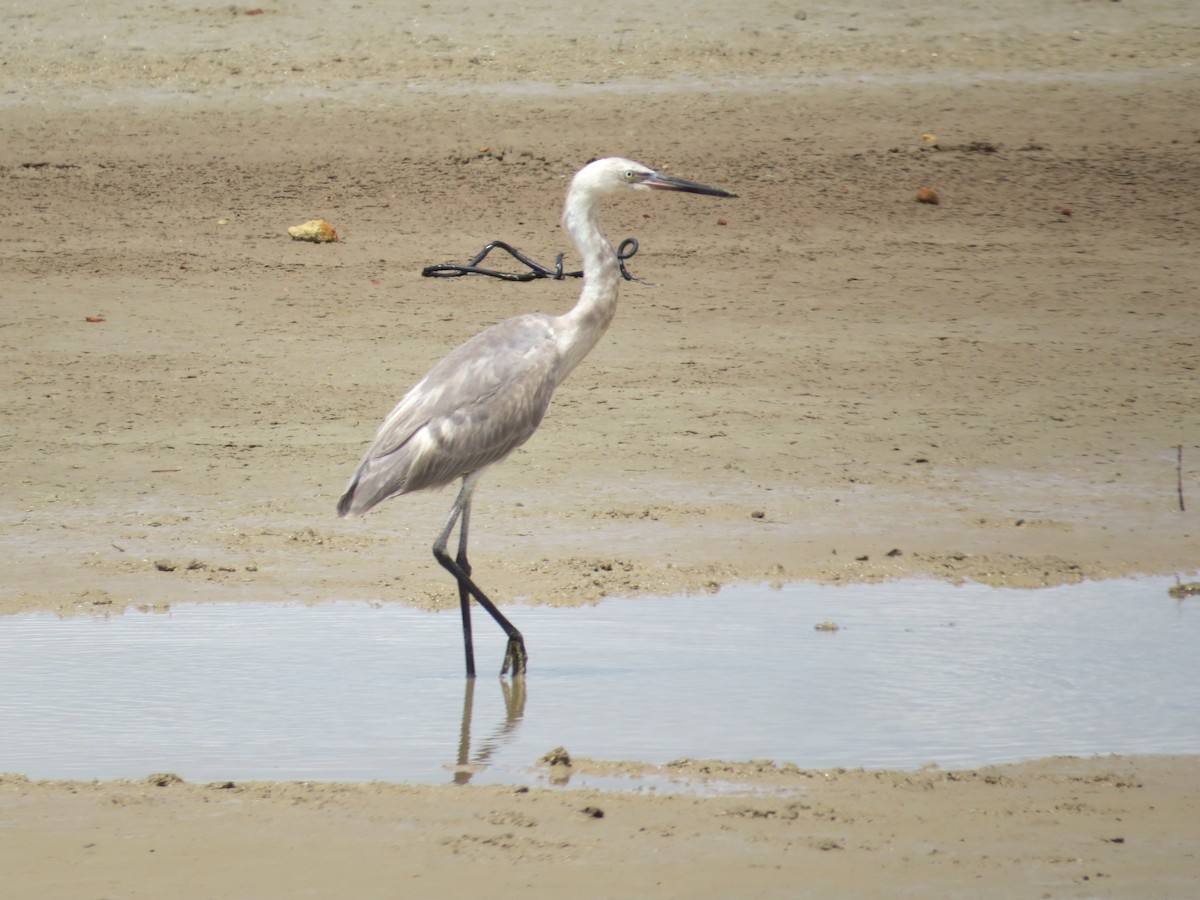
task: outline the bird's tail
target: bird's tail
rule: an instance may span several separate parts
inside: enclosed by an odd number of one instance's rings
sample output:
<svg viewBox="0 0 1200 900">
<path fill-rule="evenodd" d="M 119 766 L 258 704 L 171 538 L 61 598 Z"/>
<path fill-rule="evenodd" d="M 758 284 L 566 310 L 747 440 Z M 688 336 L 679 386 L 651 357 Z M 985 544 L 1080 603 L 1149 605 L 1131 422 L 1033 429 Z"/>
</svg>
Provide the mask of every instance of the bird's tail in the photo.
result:
<svg viewBox="0 0 1200 900">
<path fill-rule="evenodd" d="M 356 477 L 339 500 L 337 506 L 337 510 L 339 517 L 344 517 L 351 514 L 355 491 L 358 485 L 358 478 Z"/>
</svg>

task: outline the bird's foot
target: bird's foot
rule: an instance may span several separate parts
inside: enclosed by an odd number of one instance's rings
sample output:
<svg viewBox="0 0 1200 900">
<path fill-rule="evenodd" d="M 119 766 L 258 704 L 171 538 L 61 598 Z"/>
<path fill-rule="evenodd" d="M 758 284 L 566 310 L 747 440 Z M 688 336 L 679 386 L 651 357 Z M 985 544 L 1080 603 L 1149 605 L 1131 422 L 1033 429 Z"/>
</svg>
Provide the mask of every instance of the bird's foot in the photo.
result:
<svg viewBox="0 0 1200 900">
<path fill-rule="evenodd" d="M 520 677 L 525 675 L 527 667 L 528 655 L 524 645 L 523 638 L 515 637 L 509 639 L 505 657 L 500 676 L 507 675 L 510 671 L 514 677 Z"/>
</svg>

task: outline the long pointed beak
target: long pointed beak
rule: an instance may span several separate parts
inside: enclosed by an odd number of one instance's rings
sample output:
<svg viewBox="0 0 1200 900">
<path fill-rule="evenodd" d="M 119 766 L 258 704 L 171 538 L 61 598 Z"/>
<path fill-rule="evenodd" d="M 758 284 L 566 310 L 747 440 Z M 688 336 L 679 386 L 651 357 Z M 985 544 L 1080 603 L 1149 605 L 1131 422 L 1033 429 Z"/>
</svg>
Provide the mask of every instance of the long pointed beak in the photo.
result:
<svg viewBox="0 0 1200 900">
<path fill-rule="evenodd" d="M 724 190 L 662 173 L 655 172 L 643 179 L 642 184 L 647 187 L 662 190 L 677 191 L 731 198 L 737 197 L 737 195 Z"/>
</svg>

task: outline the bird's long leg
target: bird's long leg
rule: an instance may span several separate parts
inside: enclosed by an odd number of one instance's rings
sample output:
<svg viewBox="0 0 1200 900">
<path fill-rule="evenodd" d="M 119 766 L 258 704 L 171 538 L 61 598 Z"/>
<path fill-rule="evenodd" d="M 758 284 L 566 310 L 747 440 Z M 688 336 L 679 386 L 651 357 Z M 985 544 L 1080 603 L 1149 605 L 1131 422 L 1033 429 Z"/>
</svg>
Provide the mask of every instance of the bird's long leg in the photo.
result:
<svg viewBox="0 0 1200 900">
<path fill-rule="evenodd" d="M 473 473 L 463 478 L 463 484 L 447 522 L 434 544 L 433 553 L 439 564 L 453 575 L 458 583 L 463 622 L 467 665 L 467 678 L 475 677 L 469 605 L 469 598 L 473 597 L 493 618 L 510 638 L 500 675 L 507 674 L 511 669 L 513 676 L 524 675 L 527 664 L 527 656 L 522 635 L 473 581 L 470 576 L 471 569 L 467 552 L 471 497 L 479 473 Z M 446 551 L 449 536 L 461 518 L 459 548 L 456 560 L 451 558 Z"/>
<path fill-rule="evenodd" d="M 471 623 L 470 594 L 467 585 L 467 579 L 456 577 L 459 596 L 464 638 L 464 645 L 466 660 L 467 677 L 472 679 L 476 676 L 475 669 L 473 646 L 473 635 Z M 458 564 L 465 574 L 469 576 L 470 570 L 469 564 L 463 565 L 466 561 L 460 541 L 460 547 Z"/>
<path fill-rule="evenodd" d="M 475 671 L 473 645 L 473 634 L 471 626 L 470 594 L 467 585 L 472 570 L 467 557 L 467 545 L 471 505 L 471 492 L 467 491 L 465 481 L 462 491 L 466 495 L 461 504 L 456 502 L 460 512 L 459 535 L 459 546 L 456 562 L 467 578 L 456 577 L 458 588 L 463 626 L 467 669 L 467 678 L 475 678 Z"/>
<path fill-rule="evenodd" d="M 463 631 L 466 668 L 467 678 L 476 678 L 470 610 L 470 595 L 467 585 L 470 570 L 469 563 L 464 567 L 461 562 L 465 560 L 465 547 L 461 538 L 459 551 L 460 563 L 457 569 L 451 565 L 445 550 L 449 537 L 465 506 L 469 509 L 469 494 L 465 479 L 463 486 L 453 506 L 448 520 L 436 539 L 433 549 L 434 556 L 440 564 L 454 575 L 458 584 Z M 469 517 L 469 511 L 464 518 L 464 525 Z"/>
</svg>

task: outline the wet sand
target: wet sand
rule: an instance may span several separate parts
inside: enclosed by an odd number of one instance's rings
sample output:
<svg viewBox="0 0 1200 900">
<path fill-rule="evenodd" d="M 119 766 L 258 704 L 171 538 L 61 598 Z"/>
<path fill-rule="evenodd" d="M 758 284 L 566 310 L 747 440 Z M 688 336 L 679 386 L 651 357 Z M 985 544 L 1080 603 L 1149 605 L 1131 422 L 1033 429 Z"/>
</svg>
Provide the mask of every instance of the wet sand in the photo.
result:
<svg viewBox="0 0 1200 900">
<path fill-rule="evenodd" d="M 332 506 L 382 415 L 434 359 L 483 326 L 517 312 L 569 308 L 579 283 L 422 279 L 423 265 L 465 260 L 496 237 L 543 261 L 578 266 L 557 222 L 566 178 L 590 157 L 619 154 L 739 193 L 739 200 L 649 196 L 615 200 L 602 216 L 610 238 L 641 241 L 613 328 L 559 392 L 538 436 L 483 481 L 473 521 L 472 564 L 501 600 L 573 604 L 619 595 L 705 590 L 730 581 L 863 580 L 919 575 L 1026 587 L 1139 573 L 1192 575 L 1200 559 L 1195 280 L 1200 179 L 1194 8 L 1189 1 L 769 6 L 643 4 L 633 11 L 494 4 L 384 12 L 352 5 L 145 7 L 109 0 L 80 13 L 62 3 L 4 14 L 1 198 L 8 217 L 2 326 L 5 481 L 0 612 L 114 613 L 126 605 L 351 598 L 439 607 L 458 602 L 428 549 L 452 499 L 448 491 L 396 500 L 361 520 L 337 520 Z M 768 798 L 674 798 L 394 786 L 3 783 L 0 820 L 26 895 L 239 893 L 388 895 L 420 876 L 420 891 L 604 895 L 621 891 L 700 896 L 895 895 L 1187 896 L 1195 893 L 1195 758 L 1056 760 L 964 776 L 860 773 L 790 773 Z M 334 223 L 343 241 L 320 246 L 289 240 L 286 228 L 317 216 Z M 915 202 L 923 186 L 938 191 L 939 205 Z"/>
<path fill-rule="evenodd" d="M 1061 759 L 974 771 L 894 773 L 780 771 L 752 765 L 694 764 L 694 779 L 715 770 L 763 793 L 737 797 L 664 796 L 557 789 L 464 788 L 382 784 L 250 783 L 181 784 L 161 776 L 146 781 L 55 785 L 0 781 L 3 833 L 0 854 L 12 896 L 351 897 L 565 897 L 659 896 L 664 897 L 1191 897 L 1196 890 L 1195 758 Z"/>
</svg>

